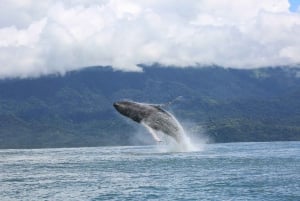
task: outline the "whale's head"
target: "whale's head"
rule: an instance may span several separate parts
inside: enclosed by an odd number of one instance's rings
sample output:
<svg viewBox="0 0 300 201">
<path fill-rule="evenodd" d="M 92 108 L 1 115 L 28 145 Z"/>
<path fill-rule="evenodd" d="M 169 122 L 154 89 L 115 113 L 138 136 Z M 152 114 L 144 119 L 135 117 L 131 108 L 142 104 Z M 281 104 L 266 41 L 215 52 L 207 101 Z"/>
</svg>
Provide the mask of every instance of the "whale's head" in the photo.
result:
<svg viewBox="0 0 300 201">
<path fill-rule="evenodd" d="M 139 103 L 127 101 L 118 101 L 120 102 L 115 102 L 113 105 L 116 110 L 123 115 L 130 118 L 135 121 L 140 123 L 143 119 L 147 117 L 151 112 L 151 108 L 149 106 Z"/>
<path fill-rule="evenodd" d="M 120 113 L 126 116 L 127 116 L 126 113 L 127 115 L 129 111 L 131 106 L 129 105 L 131 105 L 129 102 L 125 101 L 118 101 L 120 102 L 115 102 L 113 105 L 116 110 Z"/>
</svg>

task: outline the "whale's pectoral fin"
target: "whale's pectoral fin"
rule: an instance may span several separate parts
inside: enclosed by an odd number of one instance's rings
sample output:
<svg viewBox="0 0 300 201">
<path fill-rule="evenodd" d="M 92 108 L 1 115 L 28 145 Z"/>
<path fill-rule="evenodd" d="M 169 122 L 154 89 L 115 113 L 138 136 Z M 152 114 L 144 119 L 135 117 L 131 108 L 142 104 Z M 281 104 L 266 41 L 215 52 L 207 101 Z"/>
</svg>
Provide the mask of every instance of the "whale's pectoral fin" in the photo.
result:
<svg viewBox="0 0 300 201">
<path fill-rule="evenodd" d="M 162 140 L 157 136 L 156 131 L 147 125 L 145 124 L 143 124 L 149 131 L 153 137 L 155 141 L 160 142 L 162 142 Z"/>
<path fill-rule="evenodd" d="M 155 131 L 156 130 L 151 129 L 153 128 L 149 128 L 148 127 L 149 131 L 153 137 L 155 141 L 159 142 L 163 142 L 162 141 L 157 135 Z"/>
</svg>

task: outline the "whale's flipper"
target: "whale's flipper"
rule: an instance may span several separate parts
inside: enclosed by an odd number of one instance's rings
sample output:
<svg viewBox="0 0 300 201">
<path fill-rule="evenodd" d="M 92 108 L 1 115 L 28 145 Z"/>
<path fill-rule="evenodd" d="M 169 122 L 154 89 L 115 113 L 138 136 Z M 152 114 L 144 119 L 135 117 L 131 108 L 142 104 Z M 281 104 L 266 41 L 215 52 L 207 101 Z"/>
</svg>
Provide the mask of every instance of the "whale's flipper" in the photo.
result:
<svg viewBox="0 0 300 201">
<path fill-rule="evenodd" d="M 141 124 L 146 127 L 153 137 L 155 141 L 159 142 L 163 142 L 162 141 L 157 135 L 154 129 L 153 129 L 146 124 L 144 123 Z"/>
</svg>

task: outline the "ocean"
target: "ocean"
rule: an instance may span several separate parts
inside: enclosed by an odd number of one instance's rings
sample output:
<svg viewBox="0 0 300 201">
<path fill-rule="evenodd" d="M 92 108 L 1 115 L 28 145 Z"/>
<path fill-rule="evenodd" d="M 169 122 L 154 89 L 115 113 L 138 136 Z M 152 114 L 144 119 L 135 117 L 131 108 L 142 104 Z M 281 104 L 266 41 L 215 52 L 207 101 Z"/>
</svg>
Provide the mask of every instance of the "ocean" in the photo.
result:
<svg viewBox="0 0 300 201">
<path fill-rule="evenodd" d="M 300 142 L 268 142 L 266 143 L 240 143 L 208 144 L 203 147 L 201 151 L 185 152 L 171 152 L 165 145 L 145 146 L 117 147 L 73 148 L 37 149 L 0 149 L 0 201 L 13 200 L 89 200 L 93 201 L 100 200 L 203 200 L 229 200 L 290 201 L 300 201 Z"/>
</svg>

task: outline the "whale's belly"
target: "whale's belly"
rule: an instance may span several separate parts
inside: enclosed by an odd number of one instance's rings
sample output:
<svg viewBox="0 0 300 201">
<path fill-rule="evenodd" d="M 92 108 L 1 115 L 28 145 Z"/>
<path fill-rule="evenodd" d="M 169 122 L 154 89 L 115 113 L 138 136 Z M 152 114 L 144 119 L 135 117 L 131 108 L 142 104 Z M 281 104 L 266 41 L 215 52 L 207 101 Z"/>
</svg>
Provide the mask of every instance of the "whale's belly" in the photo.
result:
<svg viewBox="0 0 300 201">
<path fill-rule="evenodd" d="M 176 120 L 171 115 L 160 112 L 159 112 L 154 115 L 151 115 L 143 121 L 153 129 L 156 130 L 160 131 L 170 136 L 175 138 L 175 140 L 179 142 L 181 133 L 180 135 L 181 130 Z"/>
</svg>

